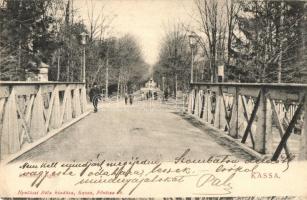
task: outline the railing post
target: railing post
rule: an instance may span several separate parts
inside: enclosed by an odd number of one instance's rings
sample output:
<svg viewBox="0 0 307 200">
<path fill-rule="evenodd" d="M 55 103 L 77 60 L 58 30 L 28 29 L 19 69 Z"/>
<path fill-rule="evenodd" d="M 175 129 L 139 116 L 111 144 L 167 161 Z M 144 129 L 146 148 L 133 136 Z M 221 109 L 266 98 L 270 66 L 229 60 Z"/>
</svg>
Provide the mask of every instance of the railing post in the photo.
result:
<svg viewBox="0 0 307 200">
<path fill-rule="evenodd" d="M 205 122 L 208 122 L 208 111 L 209 113 L 208 109 L 209 103 L 208 105 L 209 101 L 209 94 L 207 89 L 205 90 L 204 91 L 204 106 L 203 110 L 204 108 L 203 118 Z"/>
<path fill-rule="evenodd" d="M 194 110 L 193 108 L 194 112 L 194 115 L 198 117 L 198 113 L 199 107 L 198 108 L 199 104 L 199 90 L 197 89 L 195 89 L 195 93 L 194 104 Z"/>
<path fill-rule="evenodd" d="M 213 124 L 212 120 L 213 122 L 212 104 L 212 100 L 213 96 L 212 94 L 212 91 L 211 89 L 208 93 L 208 122 L 209 124 Z"/>
<path fill-rule="evenodd" d="M 40 138 L 46 134 L 45 128 L 44 111 L 44 107 L 42 94 L 42 90 L 41 86 L 39 86 L 38 91 L 35 98 L 32 112 L 32 116 L 30 129 L 31 137 L 35 140 Z"/>
<path fill-rule="evenodd" d="M 67 85 L 64 93 L 63 108 L 62 112 L 63 112 L 61 117 L 62 119 L 62 123 L 64 123 L 71 120 L 72 119 L 71 98 L 71 90 L 69 85 Z"/>
<path fill-rule="evenodd" d="M 257 117 L 257 125 L 255 137 L 255 150 L 260 153 L 265 154 L 273 153 L 272 152 L 272 110 L 269 101 L 268 97 L 266 95 L 267 92 L 265 87 L 261 87 L 261 93 L 259 97 L 259 105 Z"/>
<path fill-rule="evenodd" d="M 58 86 L 55 86 L 53 93 L 54 97 L 54 102 L 52 103 L 54 103 L 51 116 L 50 121 L 50 125 L 51 129 L 55 129 L 60 127 L 61 123 L 60 125 L 60 119 L 61 113 L 60 106 L 59 93 Z"/>
<path fill-rule="evenodd" d="M 78 85 L 74 90 L 73 101 L 73 113 L 74 117 L 76 117 L 80 115 L 81 113 L 80 97 L 80 89 Z"/>
<path fill-rule="evenodd" d="M 86 90 L 85 83 L 82 87 L 81 91 L 81 95 L 82 109 L 82 113 L 86 112 L 87 108 L 86 92 Z"/>
<path fill-rule="evenodd" d="M 194 116 L 195 112 L 196 103 L 197 95 L 197 90 L 195 87 L 193 90 L 193 94 L 192 98 L 193 96 L 192 101 L 192 113 Z"/>
<path fill-rule="evenodd" d="M 238 92 L 239 88 L 237 87 L 235 87 L 235 93 L 233 97 L 233 104 L 231 113 L 230 126 L 230 133 L 229 131 L 230 136 L 234 138 L 238 138 L 239 126 L 239 90 Z"/>
<path fill-rule="evenodd" d="M 198 117 L 200 117 L 201 101 L 201 91 L 198 87 L 196 95 L 195 104 L 196 105 L 195 108 L 195 115 Z"/>
<path fill-rule="evenodd" d="M 191 113 L 191 108 L 192 98 L 191 100 L 192 96 L 192 92 L 191 90 L 188 94 L 187 99 L 188 103 L 187 107 L 187 111 L 190 115 Z"/>
<path fill-rule="evenodd" d="M 12 86 L 10 95 L 9 96 L 6 102 L 4 110 L 3 124 L 1 138 L 1 159 L 6 156 L 13 153 L 17 152 L 20 148 L 19 132 L 19 128 L 17 116 L 16 99 L 14 89 L 14 87 Z"/>
<path fill-rule="evenodd" d="M 223 100 L 223 94 L 221 86 L 216 93 L 216 101 L 215 114 L 214 125 L 215 127 L 220 129 L 222 128 L 224 129 L 226 124 L 225 111 Z"/>
<path fill-rule="evenodd" d="M 204 90 L 201 90 L 200 99 L 201 100 L 200 105 L 200 113 L 199 117 L 202 118 L 204 117 L 205 101 Z"/>
<path fill-rule="evenodd" d="M 201 90 L 198 89 L 197 98 L 197 117 L 200 117 L 201 111 Z"/>
<path fill-rule="evenodd" d="M 303 110 L 304 114 L 303 123 L 303 128 L 301 133 L 302 139 L 301 137 L 300 148 L 300 152 L 299 159 L 302 160 L 307 160 L 307 99 L 305 96 Z"/>
</svg>

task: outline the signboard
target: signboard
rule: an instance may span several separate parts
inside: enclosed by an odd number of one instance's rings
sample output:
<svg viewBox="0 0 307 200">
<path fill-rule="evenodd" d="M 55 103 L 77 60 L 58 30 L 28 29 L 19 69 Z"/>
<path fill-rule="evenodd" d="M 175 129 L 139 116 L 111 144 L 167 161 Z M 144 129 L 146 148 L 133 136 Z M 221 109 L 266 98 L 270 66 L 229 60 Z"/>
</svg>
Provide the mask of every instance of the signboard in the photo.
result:
<svg viewBox="0 0 307 200">
<path fill-rule="evenodd" d="M 218 65 L 218 76 L 220 76 L 224 77 L 224 65 L 220 65 L 219 67 Z"/>
</svg>

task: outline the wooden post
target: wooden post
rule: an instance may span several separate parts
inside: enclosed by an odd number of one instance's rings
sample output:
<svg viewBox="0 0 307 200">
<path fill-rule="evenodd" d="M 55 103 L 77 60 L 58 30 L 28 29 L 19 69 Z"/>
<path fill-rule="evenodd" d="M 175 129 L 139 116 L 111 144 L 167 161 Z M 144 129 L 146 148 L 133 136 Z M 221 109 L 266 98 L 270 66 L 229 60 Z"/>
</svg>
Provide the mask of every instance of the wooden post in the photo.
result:
<svg viewBox="0 0 307 200">
<path fill-rule="evenodd" d="M 307 99 L 305 96 L 303 109 L 304 111 L 304 118 L 303 127 L 301 135 L 300 150 L 299 160 L 307 160 Z"/>
<path fill-rule="evenodd" d="M 204 111 L 203 118 L 205 122 L 208 122 L 208 111 L 209 113 L 208 109 L 209 95 L 208 90 L 205 90 L 204 93 Z"/>
<path fill-rule="evenodd" d="M 199 90 L 197 90 L 199 89 L 195 90 L 195 95 L 194 106 L 194 110 L 193 108 L 194 112 L 194 115 L 198 117 L 199 113 Z"/>
<path fill-rule="evenodd" d="M 233 97 L 233 102 L 232 111 L 230 122 L 230 129 L 229 133 L 231 137 L 236 138 L 238 138 L 239 124 L 239 95 L 238 90 L 240 89 L 236 87 L 235 89 L 235 93 Z"/>
<path fill-rule="evenodd" d="M 205 99 L 204 90 L 200 90 L 202 91 L 201 94 L 201 105 L 200 103 L 201 107 L 200 112 L 200 116 L 198 117 L 203 118 L 204 117 L 205 105 Z"/>
<path fill-rule="evenodd" d="M 71 120 L 72 118 L 72 112 L 71 95 L 71 90 L 69 84 L 65 90 L 64 97 L 63 107 L 63 111 L 61 112 L 64 112 L 63 119 L 62 123 L 64 123 Z"/>
<path fill-rule="evenodd" d="M 199 100 L 199 104 L 198 109 L 199 107 L 198 113 L 198 117 L 201 118 L 202 118 L 203 106 L 203 90 L 199 90 L 199 98 L 198 96 Z"/>
<path fill-rule="evenodd" d="M 191 108 L 191 114 L 194 114 L 194 110 L 195 96 L 195 90 L 194 88 L 191 92 L 191 104 L 190 102 Z"/>
<path fill-rule="evenodd" d="M 225 110 L 223 101 L 223 97 L 222 88 L 219 88 L 217 92 L 216 93 L 216 104 L 215 111 L 214 126 L 219 129 L 224 129 L 226 124 L 225 114 Z"/>
<path fill-rule="evenodd" d="M 49 105 L 47 113 L 45 127 L 47 133 L 48 131 L 51 117 L 54 104 L 55 97 L 57 94 L 56 95 L 57 91 L 57 86 L 55 86 L 52 93 L 51 98 L 49 102 Z"/>
<path fill-rule="evenodd" d="M 213 119 L 212 108 L 212 101 L 211 101 L 213 94 L 212 96 L 212 91 L 210 90 L 208 94 L 208 123 L 212 124 L 211 123 Z"/>
<path fill-rule="evenodd" d="M 81 113 L 80 95 L 80 90 L 78 86 L 76 87 L 78 88 L 74 89 L 73 104 L 74 105 L 73 108 L 74 117 L 76 117 L 80 115 Z"/>
<path fill-rule="evenodd" d="M 4 110 L 3 124 L 1 138 L 1 159 L 6 158 L 4 157 L 8 155 L 16 152 L 20 149 L 19 132 L 19 128 L 17 116 L 17 112 L 15 95 L 14 88 L 12 88 L 10 95 L 7 100 Z"/>
<path fill-rule="evenodd" d="M 59 91 L 57 86 L 55 86 L 55 88 L 53 92 L 54 98 L 54 102 L 52 103 L 54 103 L 50 119 L 49 129 L 55 129 L 60 127 L 60 104 L 59 95 Z"/>
<path fill-rule="evenodd" d="M 39 85 L 39 89 L 37 93 L 35 98 L 33 107 L 31 123 L 30 130 L 31 137 L 35 140 L 40 138 L 46 134 L 45 126 L 44 113 L 44 105 L 43 101 L 41 85 L 40 87 Z"/>
<path fill-rule="evenodd" d="M 82 108 L 81 106 L 82 113 L 86 112 L 87 110 L 87 103 L 86 96 L 86 92 L 85 83 L 82 87 L 81 92 L 81 98 Z"/>
<path fill-rule="evenodd" d="M 272 152 L 272 111 L 270 103 L 267 97 L 266 96 L 266 90 L 265 88 L 261 88 L 261 92 L 259 102 L 260 100 L 259 105 L 257 119 L 257 124 L 255 138 L 255 150 L 260 153 L 265 154 L 273 153 Z"/>
</svg>

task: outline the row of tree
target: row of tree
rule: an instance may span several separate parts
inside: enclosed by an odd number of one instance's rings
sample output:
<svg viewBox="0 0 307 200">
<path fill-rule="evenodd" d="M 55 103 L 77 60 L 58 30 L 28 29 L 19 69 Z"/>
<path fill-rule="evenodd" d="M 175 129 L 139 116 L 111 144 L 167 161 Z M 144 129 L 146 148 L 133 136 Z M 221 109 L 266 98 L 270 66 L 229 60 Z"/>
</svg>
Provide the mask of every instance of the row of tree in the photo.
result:
<svg viewBox="0 0 307 200">
<path fill-rule="evenodd" d="M 306 11 L 306 3 L 303 1 L 271 1 L 267 0 L 263 1 L 223 0 L 224 1 L 208 0 L 194 0 L 197 10 L 197 15 L 192 16 L 197 25 L 193 26 L 184 24 L 176 25 L 167 31 L 161 46 L 159 61 L 155 65 L 154 72 L 161 85 L 164 80 L 174 83 L 175 76 L 181 74 L 177 77 L 178 85 L 178 89 L 183 89 L 188 87 L 190 73 L 192 50 L 194 57 L 194 71 L 193 75 L 194 81 L 206 81 L 217 82 L 217 69 L 219 65 L 224 65 L 225 73 L 225 81 L 238 82 L 305 82 L 307 72 L 306 47 L 307 28 Z M 192 31 L 196 36 L 195 38 L 197 43 L 196 47 L 190 49 L 189 42 L 189 36 Z M 174 85 L 169 83 L 170 90 L 176 90 Z"/>
<path fill-rule="evenodd" d="M 130 35 L 125 35 L 121 37 L 114 37 L 110 33 L 113 16 L 105 14 L 103 6 L 98 14 L 94 13 L 96 6 L 94 1 L 90 0 L 85 1 L 88 8 L 87 19 L 81 19 L 78 15 L 78 10 L 74 8 L 74 0 L 2 0 L 0 3 L 0 80 L 26 80 L 42 61 L 49 65 L 49 80 L 54 81 L 82 81 L 83 51 L 85 47 L 86 63 L 86 82 L 90 85 L 95 82 L 111 92 L 116 90 L 123 93 L 130 89 L 138 87 L 149 77 L 148 71 L 149 67 L 143 59 L 140 48 L 135 38 Z M 81 33 L 85 33 L 88 35 L 87 44 L 81 45 Z"/>
</svg>

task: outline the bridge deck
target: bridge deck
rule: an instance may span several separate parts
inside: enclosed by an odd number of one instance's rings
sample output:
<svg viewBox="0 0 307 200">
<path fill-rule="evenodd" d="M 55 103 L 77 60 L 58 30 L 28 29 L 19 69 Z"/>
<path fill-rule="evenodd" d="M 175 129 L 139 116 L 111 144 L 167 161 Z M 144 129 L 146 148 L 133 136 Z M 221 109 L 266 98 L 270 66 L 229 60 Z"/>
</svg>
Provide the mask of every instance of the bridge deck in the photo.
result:
<svg viewBox="0 0 307 200">
<path fill-rule="evenodd" d="M 114 160 L 131 159 L 132 156 L 141 158 L 152 159 L 160 159 L 163 161 L 170 161 L 183 153 L 185 149 L 191 148 L 190 157 L 195 158 L 206 158 L 212 155 L 232 155 L 240 159 L 251 159 L 249 155 L 238 149 L 230 142 L 214 136 L 210 133 L 211 129 L 193 124 L 187 116 L 183 116 L 175 112 L 174 107 L 156 102 L 143 101 L 138 102 L 131 106 L 123 103 L 103 104 L 98 113 L 92 113 L 88 116 L 72 126 L 33 149 L 22 155 L 16 160 L 24 160 L 29 159 L 33 160 L 66 161 L 81 161 L 95 158 L 99 154 L 103 154 L 103 158 Z"/>
</svg>

